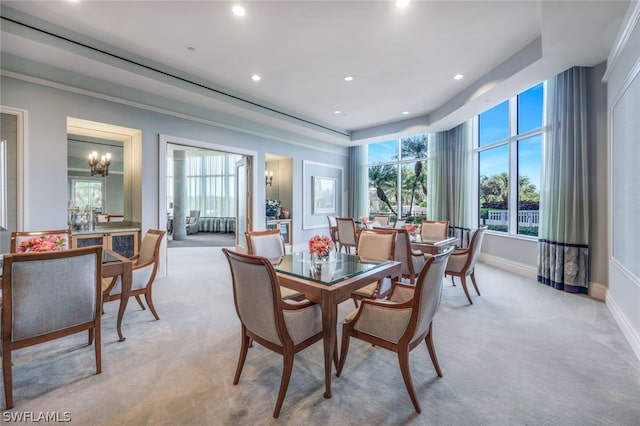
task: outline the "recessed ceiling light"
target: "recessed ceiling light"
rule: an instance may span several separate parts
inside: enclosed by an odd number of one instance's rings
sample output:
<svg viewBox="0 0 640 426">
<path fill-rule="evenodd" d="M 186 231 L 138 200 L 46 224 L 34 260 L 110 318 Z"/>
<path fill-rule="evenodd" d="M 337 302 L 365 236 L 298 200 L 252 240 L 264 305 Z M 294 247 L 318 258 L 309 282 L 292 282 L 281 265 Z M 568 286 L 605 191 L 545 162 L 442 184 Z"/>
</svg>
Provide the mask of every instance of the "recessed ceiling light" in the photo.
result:
<svg viewBox="0 0 640 426">
<path fill-rule="evenodd" d="M 191 52 L 195 51 L 195 48 L 191 46 L 189 46 L 188 45 L 187 50 Z"/>
<path fill-rule="evenodd" d="M 246 10 L 242 6 L 238 5 L 234 5 L 232 8 L 232 11 L 234 15 L 239 16 L 243 16 L 246 14 Z"/>
<path fill-rule="evenodd" d="M 332 113 L 336 114 L 340 114 L 343 112 L 339 110 L 336 110 Z"/>
<path fill-rule="evenodd" d="M 355 78 L 352 76 L 345 76 L 344 79 L 345 81 L 349 82 L 353 80 Z"/>
<path fill-rule="evenodd" d="M 251 75 L 253 76 L 251 77 L 253 81 L 257 81 L 256 82 L 261 80 L 261 76 L 257 74 L 253 74 L 255 75 Z"/>
<path fill-rule="evenodd" d="M 407 7 L 410 1 L 411 0 L 396 0 L 396 7 L 401 8 Z"/>
<path fill-rule="evenodd" d="M 408 111 L 404 111 L 403 110 L 402 115 L 407 115 L 410 113 Z"/>
<path fill-rule="evenodd" d="M 456 74 L 453 78 L 456 80 L 460 80 L 465 76 L 461 74 L 460 74 Z"/>
</svg>

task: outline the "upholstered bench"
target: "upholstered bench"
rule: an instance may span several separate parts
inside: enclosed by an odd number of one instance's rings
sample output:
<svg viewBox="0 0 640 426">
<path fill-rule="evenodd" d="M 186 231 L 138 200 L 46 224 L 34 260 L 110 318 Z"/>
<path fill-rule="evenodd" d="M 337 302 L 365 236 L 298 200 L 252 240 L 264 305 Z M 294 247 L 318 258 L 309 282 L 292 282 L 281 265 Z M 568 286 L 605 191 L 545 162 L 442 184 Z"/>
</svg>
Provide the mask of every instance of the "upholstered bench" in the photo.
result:
<svg viewBox="0 0 640 426">
<path fill-rule="evenodd" d="M 199 221 L 198 226 L 199 232 L 231 233 L 235 232 L 236 221 L 234 217 L 201 217 Z"/>
</svg>

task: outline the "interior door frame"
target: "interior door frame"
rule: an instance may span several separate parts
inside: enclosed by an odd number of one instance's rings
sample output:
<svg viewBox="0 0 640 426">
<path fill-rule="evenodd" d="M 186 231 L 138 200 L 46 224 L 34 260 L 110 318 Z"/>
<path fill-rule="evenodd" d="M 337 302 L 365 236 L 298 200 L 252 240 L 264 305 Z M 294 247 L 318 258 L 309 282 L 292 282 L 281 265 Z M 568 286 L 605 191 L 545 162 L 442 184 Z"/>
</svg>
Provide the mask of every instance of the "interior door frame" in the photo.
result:
<svg viewBox="0 0 640 426">
<path fill-rule="evenodd" d="M 16 213 L 16 227 L 15 231 L 23 231 L 25 228 L 25 222 L 27 186 L 26 170 L 28 165 L 25 147 L 26 143 L 28 127 L 27 128 L 28 114 L 27 110 L 19 109 L 0 105 L 0 113 L 10 115 L 16 116 L 17 153 L 16 164 L 16 194 L 17 198 Z"/>
<path fill-rule="evenodd" d="M 166 181 L 167 177 L 167 169 L 166 165 L 167 157 L 167 145 L 170 144 L 218 151 L 250 157 L 249 167 L 251 168 L 250 177 L 251 180 L 250 185 L 253 189 L 257 187 L 256 172 L 252 170 L 255 166 L 258 155 L 257 151 L 250 150 L 208 142 L 163 134 L 159 134 L 158 171 L 158 229 L 166 231 L 167 225 L 167 199 L 166 195 L 167 189 Z M 158 277 L 163 277 L 167 275 L 167 241 L 165 238 L 161 245 L 160 252 L 160 261 L 158 271 Z M 257 201 L 255 194 L 247 205 L 252 223 L 256 223 Z"/>
</svg>

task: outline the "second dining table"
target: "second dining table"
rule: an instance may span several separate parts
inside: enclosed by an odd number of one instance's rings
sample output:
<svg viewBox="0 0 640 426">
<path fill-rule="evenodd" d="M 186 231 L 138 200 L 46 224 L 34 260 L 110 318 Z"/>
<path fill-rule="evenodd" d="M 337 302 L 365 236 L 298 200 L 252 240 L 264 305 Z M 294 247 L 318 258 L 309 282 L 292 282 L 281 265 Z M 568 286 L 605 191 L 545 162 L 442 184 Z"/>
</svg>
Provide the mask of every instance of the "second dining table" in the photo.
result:
<svg viewBox="0 0 640 426">
<path fill-rule="evenodd" d="M 335 253 L 335 258 L 322 262 L 315 262 L 310 253 L 294 253 L 286 255 L 274 262 L 274 267 L 276 271 L 281 285 L 304 293 L 307 299 L 317 303 L 321 306 L 322 314 L 325 373 L 325 398 L 332 398 L 331 389 L 332 361 L 337 350 L 337 310 L 338 304 L 351 298 L 351 291 L 387 277 L 394 279 L 401 275 L 401 262 L 389 261 L 377 263 L 363 262 L 355 255 L 343 253 Z"/>
</svg>

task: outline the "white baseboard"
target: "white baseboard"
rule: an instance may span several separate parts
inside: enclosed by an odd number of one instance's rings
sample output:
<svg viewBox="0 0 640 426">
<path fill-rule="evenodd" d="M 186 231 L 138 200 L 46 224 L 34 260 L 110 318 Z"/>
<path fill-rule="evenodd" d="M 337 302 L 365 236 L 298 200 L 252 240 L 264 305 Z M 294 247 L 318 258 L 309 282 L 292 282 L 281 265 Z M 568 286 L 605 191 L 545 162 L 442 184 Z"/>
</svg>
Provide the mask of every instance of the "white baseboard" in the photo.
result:
<svg viewBox="0 0 640 426">
<path fill-rule="evenodd" d="M 478 260 L 488 265 L 492 266 L 532 279 L 537 279 L 537 268 L 533 266 L 512 261 L 499 257 L 481 253 Z"/>
<path fill-rule="evenodd" d="M 589 285 L 588 294 L 590 297 L 600 301 L 605 302 L 608 292 L 608 287 L 601 283 L 594 282 L 590 282 Z"/>
<path fill-rule="evenodd" d="M 608 308 L 631 347 L 638 359 L 640 359 L 640 335 L 638 335 L 626 318 L 624 314 L 619 307 L 613 298 L 608 292 L 605 300 L 606 304 Z"/>
</svg>

